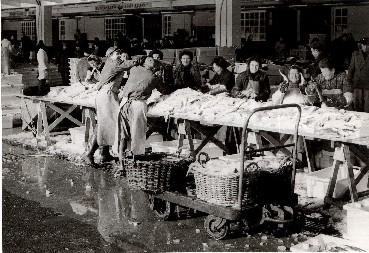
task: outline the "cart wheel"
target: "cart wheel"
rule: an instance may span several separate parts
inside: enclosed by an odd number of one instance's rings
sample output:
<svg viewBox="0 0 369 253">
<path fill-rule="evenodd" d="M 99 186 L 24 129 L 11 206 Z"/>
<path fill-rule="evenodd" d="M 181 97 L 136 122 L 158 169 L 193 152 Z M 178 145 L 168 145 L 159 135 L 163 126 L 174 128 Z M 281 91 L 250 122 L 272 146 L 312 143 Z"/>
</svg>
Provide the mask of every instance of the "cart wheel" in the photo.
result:
<svg viewBox="0 0 369 253">
<path fill-rule="evenodd" d="M 259 227 L 261 224 L 263 215 L 262 210 L 262 208 L 258 207 L 248 210 L 244 217 L 243 216 L 242 222 L 244 226 L 244 230 L 247 231 L 252 231 Z"/>
<path fill-rule="evenodd" d="M 150 195 L 149 198 L 150 205 L 150 209 L 153 210 L 157 217 L 163 220 L 169 220 L 174 212 L 175 208 L 175 204 L 172 203 L 168 201 L 163 200 L 156 198 L 152 195 Z"/>
<path fill-rule="evenodd" d="M 205 220 L 204 225 L 204 227 L 209 236 L 217 240 L 219 240 L 223 239 L 228 235 L 229 229 L 229 224 L 227 220 L 213 215 L 208 215 Z"/>
</svg>

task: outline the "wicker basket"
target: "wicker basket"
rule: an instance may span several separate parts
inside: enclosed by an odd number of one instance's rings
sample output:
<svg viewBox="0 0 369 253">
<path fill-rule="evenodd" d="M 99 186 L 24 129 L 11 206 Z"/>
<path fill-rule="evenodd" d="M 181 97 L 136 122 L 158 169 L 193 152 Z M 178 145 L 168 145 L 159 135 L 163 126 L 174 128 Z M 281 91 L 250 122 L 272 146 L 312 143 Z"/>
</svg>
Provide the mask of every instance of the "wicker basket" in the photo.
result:
<svg viewBox="0 0 369 253">
<path fill-rule="evenodd" d="M 203 167 L 205 163 L 200 161 L 200 154 L 199 157 L 199 161 L 191 164 L 190 169 L 194 175 L 196 187 L 196 197 L 210 203 L 225 206 L 232 206 L 237 204 L 238 199 L 239 181 L 239 177 L 238 173 L 223 176 L 207 174 Z M 255 190 L 259 172 L 256 168 L 257 164 L 253 163 L 248 164 L 248 169 L 243 178 L 243 190 L 242 205 L 243 207 L 254 204 L 257 199 L 257 193 Z M 207 160 L 209 160 L 207 156 Z"/>
<path fill-rule="evenodd" d="M 258 190 L 258 201 L 261 203 L 282 204 L 290 199 L 293 193 L 291 186 L 292 173 L 293 169 L 293 163 L 290 157 L 286 157 L 280 164 L 280 167 L 277 169 L 261 168 L 259 177 L 260 187 L 256 190 Z"/>
<path fill-rule="evenodd" d="M 183 180 L 187 172 L 189 165 L 194 161 L 189 158 L 179 158 L 172 155 L 161 153 L 151 153 L 140 156 L 136 156 L 126 157 L 123 159 L 124 167 L 126 171 L 128 186 L 132 189 L 138 189 L 156 193 L 168 190 L 175 191 L 182 187 L 179 181 Z"/>
<path fill-rule="evenodd" d="M 246 207 L 258 203 L 278 203 L 289 197 L 291 193 L 291 189 L 290 185 L 292 173 L 292 162 L 290 158 L 286 158 L 280 162 L 279 168 L 273 169 L 259 166 L 255 161 L 245 161 L 245 170 L 243 178 L 242 201 L 242 207 Z M 196 186 L 196 196 L 200 199 L 212 203 L 224 206 L 232 206 L 238 203 L 239 177 L 238 172 L 231 175 L 222 176 L 209 174 L 204 168 L 204 164 L 210 159 L 206 158 L 205 162 L 200 161 L 200 156 L 198 161 L 190 165 L 190 169 L 194 175 Z"/>
</svg>

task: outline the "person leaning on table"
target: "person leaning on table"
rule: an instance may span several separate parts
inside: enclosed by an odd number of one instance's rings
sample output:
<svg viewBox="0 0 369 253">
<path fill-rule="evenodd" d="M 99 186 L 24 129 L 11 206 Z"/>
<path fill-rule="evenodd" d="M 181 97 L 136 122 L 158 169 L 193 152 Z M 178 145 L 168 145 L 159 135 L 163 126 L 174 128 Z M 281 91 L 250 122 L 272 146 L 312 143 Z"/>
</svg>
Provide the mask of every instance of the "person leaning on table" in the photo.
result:
<svg viewBox="0 0 369 253">
<path fill-rule="evenodd" d="M 306 89 L 306 94 L 307 92 L 309 102 L 314 105 L 321 105 L 321 107 L 334 107 L 340 109 L 350 109 L 353 101 L 353 90 L 347 79 L 347 76 L 345 72 L 337 72 L 333 64 L 332 60 L 328 58 L 324 58 L 318 63 L 322 74 L 319 74 L 315 80 L 310 81 Z"/>
<path fill-rule="evenodd" d="M 248 62 L 248 69 L 238 75 L 235 86 L 232 90 L 232 95 L 235 97 L 251 99 L 255 99 L 257 101 L 267 101 L 271 93 L 269 81 L 268 77 L 264 71 L 260 70 L 261 62 L 259 58 L 255 57 L 251 57 Z"/>
<path fill-rule="evenodd" d="M 215 73 L 214 77 L 206 84 L 210 90 L 209 93 L 214 95 L 219 93 L 226 92 L 231 92 L 235 84 L 235 80 L 234 76 L 227 68 L 230 64 L 222 57 L 215 57 L 211 64 Z"/>
<path fill-rule="evenodd" d="M 130 60 L 121 61 L 121 56 L 122 50 L 115 48 L 109 48 L 106 54 L 108 58 L 102 71 L 99 83 L 92 89 L 99 90 L 95 100 L 97 120 L 98 124 L 89 148 L 86 154 L 86 161 L 95 167 L 94 154 L 98 147 L 102 147 L 101 155 L 102 157 L 101 161 L 104 162 L 114 159 L 109 152 L 109 147 L 114 144 L 116 122 L 119 109 L 119 102 L 118 95 L 120 91 L 122 78 L 125 70 L 128 70 L 137 62 Z"/>
<path fill-rule="evenodd" d="M 351 62 L 348 71 L 348 79 L 349 83 L 353 85 L 354 89 L 354 110 L 360 111 L 369 112 L 369 51 L 369 38 L 363 38 L 358 42 L 359 50 L 352 54 Z"/>
<path fill-rule="evenodd" d="M 145 149 L 147 125 L 147 106 L 146 101 L 155 89 L 164 94 L 168 94 L 168 87 L 163 86 L 162 78 L 153 72 L 159 63 L 152 58 L 152 57 L 147 56 L 142 66 L 136 66 L 131 68 L 129 77 L 126 84 L 119 95 L 121 99 L 116 131 L 115 141 L 113 149 L 122 158 L 123 153 L 128 147 L 129 142 L 130 144 L 130 149 L 134 155 L 140 155 L 145 153 Z"/>
</svg>

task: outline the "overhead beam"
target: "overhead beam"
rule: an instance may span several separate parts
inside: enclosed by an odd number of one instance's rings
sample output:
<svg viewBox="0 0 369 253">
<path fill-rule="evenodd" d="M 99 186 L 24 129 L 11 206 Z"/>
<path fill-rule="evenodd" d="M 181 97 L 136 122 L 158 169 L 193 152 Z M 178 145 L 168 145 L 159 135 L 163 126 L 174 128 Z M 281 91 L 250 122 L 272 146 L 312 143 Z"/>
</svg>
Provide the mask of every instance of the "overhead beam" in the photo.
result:
<svg viewBox="0 0 369 253">
<path fill-rule="evenodd" d="M 36 4 L 36 1 L 34 0 L 1 0 L 1 3 L 6 5 L 17 6 L 21 6 L 21 4 Z"/>
</svg>

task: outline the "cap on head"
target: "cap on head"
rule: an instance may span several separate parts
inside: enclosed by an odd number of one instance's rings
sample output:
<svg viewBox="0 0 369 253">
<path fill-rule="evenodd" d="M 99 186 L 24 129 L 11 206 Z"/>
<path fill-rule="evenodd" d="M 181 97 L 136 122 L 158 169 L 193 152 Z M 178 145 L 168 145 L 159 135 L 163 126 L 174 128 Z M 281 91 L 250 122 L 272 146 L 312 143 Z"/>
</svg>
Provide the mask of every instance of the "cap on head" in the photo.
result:
<svg viewBox="0 0 369 253">
<path fill-rule="evenodd" d="M 111 47 L 109 48 L 108 48 L 105 55 L 107 57 L 109 57 L 119 48 L 115 47 Z"/>
</svg>

